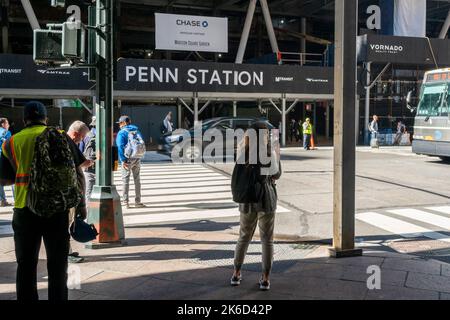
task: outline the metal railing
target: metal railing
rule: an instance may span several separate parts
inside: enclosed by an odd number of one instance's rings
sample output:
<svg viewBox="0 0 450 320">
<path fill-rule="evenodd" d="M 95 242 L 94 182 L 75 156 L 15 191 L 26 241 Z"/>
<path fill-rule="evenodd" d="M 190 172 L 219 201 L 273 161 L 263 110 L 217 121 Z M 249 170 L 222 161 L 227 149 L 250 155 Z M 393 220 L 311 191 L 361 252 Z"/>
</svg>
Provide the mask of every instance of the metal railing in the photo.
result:
<svg viewBox="0 0 450 320">
<path fill-rule="evenodd" d="M 303 65 L 324 66 L 325 56 L 324 54 L 311 53 L 289 52 L 280 52 L 282 57 L 281 60 L 283 64 L 296 64 Z"/>
</svg>

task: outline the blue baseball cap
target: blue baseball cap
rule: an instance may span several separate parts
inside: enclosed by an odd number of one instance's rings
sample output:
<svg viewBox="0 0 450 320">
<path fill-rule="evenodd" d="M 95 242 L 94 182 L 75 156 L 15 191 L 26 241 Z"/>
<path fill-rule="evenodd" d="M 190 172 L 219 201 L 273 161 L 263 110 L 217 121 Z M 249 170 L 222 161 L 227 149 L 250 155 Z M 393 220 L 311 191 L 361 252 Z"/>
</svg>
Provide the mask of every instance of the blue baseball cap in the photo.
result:
<svg viewBox="0 0 450 320">
<path fill-rule="evenodd" d="M 26 104 L 24 108 L 23 115 L 24 120 L 43 120 L 47 118 L 47 111 L 45 105 L 38 101 L 31 101 Z"/>
<path fill-rule="evenodd" d="M 117 122 L 119 124 L 123 122 L 128 123 L 130 123 L 131 122 L 129 116 L 125 115 L 122 115 Z"/>
</svg>

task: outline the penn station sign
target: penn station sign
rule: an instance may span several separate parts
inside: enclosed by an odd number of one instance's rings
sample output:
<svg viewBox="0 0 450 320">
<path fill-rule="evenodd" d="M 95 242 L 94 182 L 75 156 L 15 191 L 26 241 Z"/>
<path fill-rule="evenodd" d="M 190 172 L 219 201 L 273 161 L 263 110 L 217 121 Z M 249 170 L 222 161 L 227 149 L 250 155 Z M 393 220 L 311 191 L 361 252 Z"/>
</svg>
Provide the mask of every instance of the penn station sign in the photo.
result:
<svg viewBox="0 0 450 320">
<path fill-rule="evenodd" d="M 333 68 L 248 64 L 216 63 L 136 59 L 125 59 L 118 62 L 118 80 L 116 88 L 120 90 L 153 91 L 204 92 L 266 93 L 298 93 L 333 94 Z"/>
<path fill-rule="evenodd" d="M 228 52 L 228 19 L 215 17 L 182 15 L 173 14 L 155 13 L 155 45 L 158 50 L 198 51 L 205 52 L 217 52 L 224 53 Z"/>
<path fill-rule="evenodd" d="M 325 67 L 312 67 L 293 65 L 286 66 L 282 65 L 241 64 L 139 59 L 119 59 L 117 63 L 117 80 L 114 84 L 114 90 L 123 91 L 150 92 L 190 92 L 259 93 L 294 94 L 329 95 L 333 94 L 333 68 Z M 19 89 L 74 90 L 92 90 L 96 84 L 88 81 L 87 69 L 72 69 L 48 70 L 34 64 L 32 55 L 0 54 L 0 89 L 8 88 L 17 93 Z"/>
</svg>

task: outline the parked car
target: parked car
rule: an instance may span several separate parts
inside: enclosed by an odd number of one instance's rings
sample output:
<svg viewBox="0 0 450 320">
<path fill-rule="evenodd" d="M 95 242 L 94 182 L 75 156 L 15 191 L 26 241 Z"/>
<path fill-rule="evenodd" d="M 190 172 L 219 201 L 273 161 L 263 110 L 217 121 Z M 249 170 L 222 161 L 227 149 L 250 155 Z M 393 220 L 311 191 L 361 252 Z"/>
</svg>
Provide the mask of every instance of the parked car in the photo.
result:
<svg viewBox="0 0 450 320">
<path fill-rule="evenodd" d="M 226 148 L 227 144 L 226 137 L 226 131 L 232 129 L 232 130 L 241 129 L 246 130 L 254 123 L 258 121 L 266 122 L 269 129 L 271 130 L 276 128 L 265 118 L 245 117 L 233 118 L 235 117 L 220 117 L 216 118 L 213 118 L 202 121 L 201 126 L 202 135 L 199 138 L 194 136 L 194 128 L 188 129 L 191 139 L 191 144 L 190 148 L 185 148 L 186 152 L 186 155 L 182 155 L 187 159 L 194 160 L 202 157 L 202 152 L 212 141 L 204 141 L 202 137 L 205 132 L 212 129 L 218 130 L 222 133 L 223 141 L 223 154 L 226 158 Z M 177 144 L 181 144 L 183 141 L 183 135 L 176 132 L 164 134 L 160 137 L 159 146 L 159 152 L 166 154 L 171 155 L 173 149 Z M 235 159 L 237 146 L 236 137 L 233 142 L 234 148 L 233 159 Z"/>
</svg>

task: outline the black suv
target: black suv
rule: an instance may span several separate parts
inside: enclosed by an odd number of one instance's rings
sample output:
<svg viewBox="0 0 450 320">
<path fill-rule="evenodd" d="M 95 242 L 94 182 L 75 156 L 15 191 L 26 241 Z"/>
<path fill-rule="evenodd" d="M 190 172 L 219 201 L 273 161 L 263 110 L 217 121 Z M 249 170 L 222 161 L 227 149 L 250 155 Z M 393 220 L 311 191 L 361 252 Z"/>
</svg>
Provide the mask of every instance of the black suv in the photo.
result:
<svg viewBox="0 0 450 320">
<path fill-rule="evenodd" d="M 201 121 L 202 129 L 202 138 L 205 131 L 213 129 L 218 130 L 222 133 L 223 139 L 223 154 L 226 155 L 226 151 L 225 149 L 227 144 L 226 137 L 226 131 L 231 129 L 233 130 L 240 129 L 247 130 L 254 122 L 266 122 L 269 130 L 276 129 L 266 118 L 244 117 L 240 117 L 236 118 L 232 117 L 219 117 Z M 193 160 L 203 156 L 200 150 L 204 150 L 206 146 L 213 142 L 207 141 L 203 141 L 203 138 L 195 139 L 194 134 L 194 127 L 187 131 L 189 131 L 191 139 L 191 147 L 186 149 L 186 153 L 185 158 Z M 175 132 L 163 134 L 160 138 L 159 145 L 159 152 L 170 155 L 175 146 L 183 141 L 183 136 Z M 234 143 L 234 156 L 236 155 L 236 140 Z"/>
</svg>

